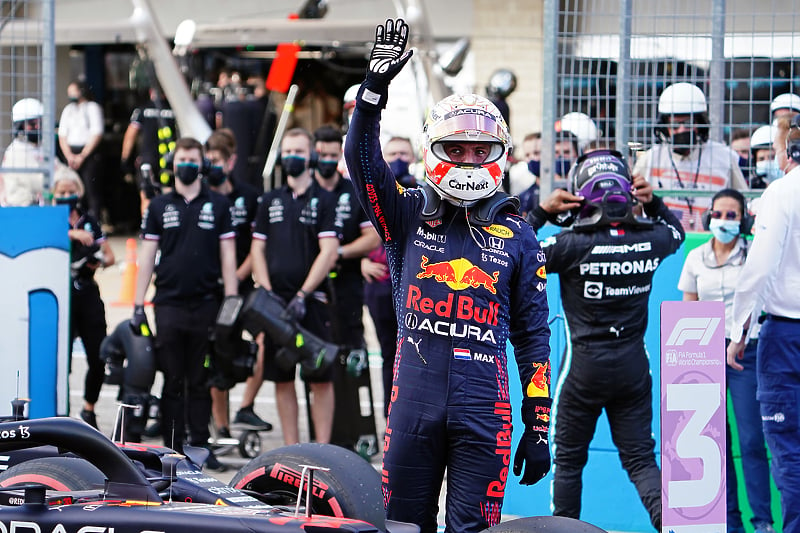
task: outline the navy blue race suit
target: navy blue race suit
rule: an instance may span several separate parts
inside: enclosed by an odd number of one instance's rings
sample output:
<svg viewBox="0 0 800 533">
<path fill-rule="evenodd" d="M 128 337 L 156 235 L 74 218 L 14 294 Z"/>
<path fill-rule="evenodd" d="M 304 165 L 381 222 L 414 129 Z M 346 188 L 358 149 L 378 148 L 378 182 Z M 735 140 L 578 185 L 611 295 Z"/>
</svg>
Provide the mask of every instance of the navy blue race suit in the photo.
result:
<svg viewBox="0 0 800 533">
<path fill-rule="evenodd" d="M 422 532 L 436 531 L 438 498 L 446 468 L 448 485 L 446 522 L 447 530 L 461 533 L 479 531 L 499 522 L 512 451 L 511 432 L 512 407 L 509 400 L 506 342 L 511 339 L 524 390 L 531 396 L 531 386 L 546 390 L 549 379 L 549 336 L 544 257 L 531 227 L 520 217 L 501 211 L 484 227 L 468 224 L 466 211 L 443 201 L 441 215 L 432 219 L 422 216 L 427 194 L 421 189 L 400 190 L 383 158 L 379 142 L 380 112 L 363 105 L 359 98 L 348 132 L 344 156 L 358 196 L 385 245 L 399 330 L 384 448 L 382 479 L 387 518 L 421 525 Z"/>
<path fill-rule="evenodd" d="M 652 383 L 644 340 L 648 319 L 648 303 L 653 276 L 661 260 L 676 251 L 684 240 L 684 232 L 679 221 L 657 196 L 643 208 L 654 221 L 652 225 L 634 226 L 598 227 L 582 231 L 566 230 L 543 241 L 542 247 L 547 257 L 547 272 L 559 274 L 562 299 L 569 337 L 567 352 L 554 397 L 554 429 L 552 435 L 555 444 L 553 493 L 554 515 L 579 518 L 581 507 L 582 471 L 587 462 L 589 445 L 594 435 L 597 420 L 604 408 L 608 417 L 613 441 L 619 451 L 622 464 L 634 483 L 656 529 L 661 530 L 661 479 L 654 453 L 655 442 L 652 437 Z M 545 224 L 543 209 L 538 207 L 528 217 L 536 230 Z"/>
</svg>

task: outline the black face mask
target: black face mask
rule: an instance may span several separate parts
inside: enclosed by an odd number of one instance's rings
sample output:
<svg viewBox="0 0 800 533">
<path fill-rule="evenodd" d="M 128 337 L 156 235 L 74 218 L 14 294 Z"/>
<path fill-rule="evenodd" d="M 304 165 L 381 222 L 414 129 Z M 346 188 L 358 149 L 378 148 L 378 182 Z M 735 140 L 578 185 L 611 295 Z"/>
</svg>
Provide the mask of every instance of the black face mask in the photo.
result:
<svg viewBox="0 0 800 533">
<path fill-rule="evenodd" d="M 289 155 L 281 157 L 281 165 L 288 176 L 297 177 L 301 175 L 306 169 L 307 159 L 303 157 L 294 155 Z"/>
<path fill-rule="evenodd" d="M 76 195 L 71 195 L 64 197 L 56 197 L 54 198 L 56 205 L 65 205 L 69 206 L 70 210 L 77 210 L 79 201 L 79 197 Z"/>
<path fill-rule="evenodd" d="M 327 179 L 333 178 L 336 173 L 338 165 L 338 161 L 334 160 L 319 160 L 316 165 L 317 171 L 322 178 Z"/>
<path fill-rule="evenodd" d="M 405 176 L 409 173 L 409 163 L 399 158 L 389 162 L 389 166 L 395 178 L 399 180 Z"/>
<path fill-rule="evenodd" d="M 79 101 L 79 97 L 68 97 L 68 101 L 71 103 L 78 103 Z"/>
<path fill-rule="evenodd" d="M 175 177 L 185 185 L 190 185 L 198 179 L 199 175 L 199 166 L 193 163 L 180 163 L 176 165 Z"/>
<path fill-rule="evenodd" d="M 566 179 L 568 175 L 572 165 L 572 160 L 561 158 L 557 158 L 554 163 L 554 173 Z"/>
<path fill-rule="evenodd" d="M 688 155 L 695 144 L 697 140 L 696 135 L 694 130 L 687 131 L 681 132 L 672 135 L 671 139 L 673 151 L 678 154 L 684 156 Z"/>
<path fill-rule="evenodd" d="M 538 177 L 540 176 L 540 161 L 538 160 L 530 160 L 527 164 L 528 171 L 532 174 Z"/>
<path fill-rule="evenodd" d="M 219 166 L 211 166 L 207 175 L 206 176 L 209 185 L 213 187 L 218 187 L 226 181 L 227 177 L 226 173 L 224 171 L 223 167 Z"/>
<path fill-rule="evenodd" d="M 34 144 L 39 144 L 40 140 L 40 134 L 38 130 L 34 130 L 32 131 L 26 131 L 25 134 L 27 141 Z"/>
</svg>

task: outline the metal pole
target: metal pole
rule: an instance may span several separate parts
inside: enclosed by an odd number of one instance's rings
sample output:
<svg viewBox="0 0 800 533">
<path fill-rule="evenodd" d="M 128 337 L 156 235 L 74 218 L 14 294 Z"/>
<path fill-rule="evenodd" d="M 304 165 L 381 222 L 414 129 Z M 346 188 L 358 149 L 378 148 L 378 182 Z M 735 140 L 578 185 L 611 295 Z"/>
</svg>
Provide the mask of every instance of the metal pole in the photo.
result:
<svg viewBox="0 0 800 533">
<path fill-rule="evenodd" d="M 631 53 L 632 0 L 620 0 L 620 36 L 619 57 L 616 84 L 616 117 L 615 142 L 617 150 L 624 154 L 628 154 L 627 145 L 628 147 L 631 110 L 630 111 L 631 89 L 630 79 L 631 63 Z M 630 164 L 633 164 L 632 158 L 629 158 Z"/>
<path fill-rule="evenodd" d="M 56 56 L 55 35 L 55 0 L 42 0 L 42 20 L 43 36 L 41 53 L 42 97 L 42 102 L 44 109 L 44 114 L 42 118 L 42 147 L 44 159 L 44 166 L 43 170 L 45 174 L 44 184 L 45 188 L 45 198 L 49 197 L 49 191 L 52 185 L 55 161 L 55 117 L 56 109 L 55 102 L 56 98 L 55 89 Z"/>
<path fill-rule="evenodd" d="M 557 115 L 556 111 L 557 101 L 556 87 L 557 79 L 557 60 L 559 27 L 558 8 L 559 0 L 546 0 L 544 4 L 543 23 L 544 27 L 543 66 L 543 97 L 542 136 L 540 170 L 540 198 L 545 198 L 549 196 L 553 189 L 554 176 L 553 171 L 555 155 L 554 153 L 555 135 L 554 127 Z"/>
<path fill-rule="evenodd" d="M 710 67 L 709 109 L 710 137 L 713 141 L 723 142 L 725 74 L 724 69 L 724 47 L 726 0 L 713 0 L 712 13 L 712 55 Z"/>
</svg>

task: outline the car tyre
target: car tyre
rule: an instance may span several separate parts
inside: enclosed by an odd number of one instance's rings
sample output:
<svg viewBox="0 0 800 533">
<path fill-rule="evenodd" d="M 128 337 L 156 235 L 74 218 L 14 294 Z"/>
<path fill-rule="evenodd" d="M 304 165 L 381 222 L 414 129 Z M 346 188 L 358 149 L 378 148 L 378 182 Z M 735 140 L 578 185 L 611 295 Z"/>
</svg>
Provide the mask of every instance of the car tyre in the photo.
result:
<svg viewBox="0 0 800 533">
<path fill-rule="evenodd" d="M 330 470 L 315 472 L 311 507 L 314 514 L 351 518 L 365 521 L 384 531 L 385 522 L 380 475 L 372 465 L 359 455 L 350 450 L 331 444 L 303 443 L 279 448 L 262 454 L 249 462 L 231 480 L 230 485 L 238 489 L 258 493 L 266 503 L 291 506 L 295 505 L 302 465 L 320 466 Z"/>
<path fill-rule="evenodd" d="M 0 486 L 7 487 L 19 484 L 32 483 L 40 483 L 54 490 L 69 491 L 99 489 L 103 489 L 106 479 L 103 473 L 88 461 L 75 457 L 48 457 L 31 459 L 10 467 L 0 475 Z"/>
<path fill-rule="evenodd" d="M 606 533 L 606 531 L 589 523 L 572 518 L 556 516 L 538 516 L 512 520 L 504 522 L 484 530 L 482 533 L 591 533 Z"/>
</svg>

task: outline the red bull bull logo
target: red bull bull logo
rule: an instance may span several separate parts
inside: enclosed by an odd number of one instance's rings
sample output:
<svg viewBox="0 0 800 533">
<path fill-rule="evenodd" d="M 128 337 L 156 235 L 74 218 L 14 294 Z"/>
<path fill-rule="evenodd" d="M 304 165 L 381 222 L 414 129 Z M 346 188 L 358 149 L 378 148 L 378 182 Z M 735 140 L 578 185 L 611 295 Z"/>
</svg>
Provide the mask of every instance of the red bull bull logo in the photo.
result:
<svg viewBox="0 0 800 533">
<path fill-rule="evenodd" d="M 549 396 L 549 387 L 550 369 L 549 362 L 543 363 L 532 363 L 535 370 L 530 382 L 527 387 L 526 394 L 527 397 L 545 397 Z"/>
<path fill-rule="evenodd" d="M 499 278 L 499 271 L 494 271 L 491 275 L 465 258 L 461 258 L 429 264 L 427 256 L 423 255 L 420 266 L 422 270 L 415 276 L 419 279 L 434 278 L 437 282 L 446 283 L 452 290 L 463 290 L 469 287 L 474 288 L 483 287 L 494 295 L 497 291 L 495 286 Z"/>
</svg>

